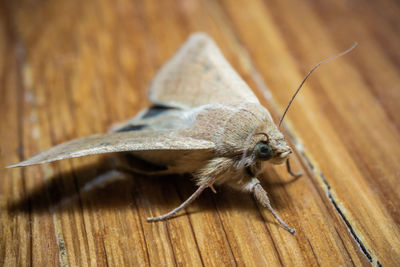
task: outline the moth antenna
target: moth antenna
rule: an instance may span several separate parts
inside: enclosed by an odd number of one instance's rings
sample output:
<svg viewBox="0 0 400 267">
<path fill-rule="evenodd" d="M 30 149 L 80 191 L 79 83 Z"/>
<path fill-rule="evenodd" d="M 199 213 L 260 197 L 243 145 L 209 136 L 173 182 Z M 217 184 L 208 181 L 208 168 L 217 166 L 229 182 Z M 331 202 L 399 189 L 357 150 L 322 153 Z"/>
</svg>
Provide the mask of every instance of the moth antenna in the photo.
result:
<svg viewBox="0 0 400 267">
<path fill-rule="evenodd" d="M 293 95 L 285 109 L 285 110 L 278 124 L 278 128 L 279 128 L 290 106 L 298 93 L 305 82 L 314 70 L 318 68 L 321 65 L 331 60 L 344 55 L 348 53 L 354 49 L 358 44 L 356 41 L 352 46 L 345 51 L 342 52 L 326 59 L 317 64 L 311 68 L 311 69 L 300 84 L 299 86 Z"/>
<path fill-rule="evenodd" d="M 269 141 L 269 137 L 267 133 L 261 132 L 257 132 L 259 133 L 255 133 L 251 136 L 259 135 L 263 135 L 267 138 L 266 142 L 268 143 Z"/>
</svg>

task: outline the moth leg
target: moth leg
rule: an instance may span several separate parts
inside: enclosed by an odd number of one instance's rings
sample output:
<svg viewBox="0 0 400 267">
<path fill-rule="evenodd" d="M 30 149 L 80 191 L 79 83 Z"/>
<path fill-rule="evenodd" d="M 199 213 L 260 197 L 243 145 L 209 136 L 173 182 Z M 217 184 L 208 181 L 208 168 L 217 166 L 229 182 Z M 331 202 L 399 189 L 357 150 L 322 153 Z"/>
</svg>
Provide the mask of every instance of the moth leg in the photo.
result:
<svg viewBox="0 0 400 267">
<path fill-rule="evenodd" d="M 200 185 L 196 191 L 186 200 L 179 206 L 171 211 L 165 214 L 158 217 L 151 217 L 147 218 L 148 223 L 149 222 L 153 222 L 158 221 L 165 220 L 175 215 L 176 213 L 185 208 L 189 205 L 198 197 L 199 197 L 202 192 L 208 187 L 210 187 L 210 184 L 202 184 L 204 185 Z"/>
<path fill-rule="evenodd" d="M 261 204 L 269 210 L 283 228 L 290 232 L 291 234 L 295 235 L 296 231 L 296 230 L 288 226 L 279 216 L 272 207 L 270 203 L 270 201 L 266 192 L 262 187 L 258 179 L 254 178 L 253 178 L 249 185 L 250 188 L 249 188 L 259 203 Z"/>
<path fill-rule="evenodd" d="M 209 186 L 212 191 L 212 192 L 216 194 L 217 192 L 213 185 L 214 184 L 210 184 Z"/>
<path fill-rule="evenodd" d="M 297 178 L 303 175 L 303 172 L 294 173 L 291 169 L 290 163 L 289 161 L 289 157 L 286 161 L 286 165 L 287 171 L 292 177 Z"/>
</svg>

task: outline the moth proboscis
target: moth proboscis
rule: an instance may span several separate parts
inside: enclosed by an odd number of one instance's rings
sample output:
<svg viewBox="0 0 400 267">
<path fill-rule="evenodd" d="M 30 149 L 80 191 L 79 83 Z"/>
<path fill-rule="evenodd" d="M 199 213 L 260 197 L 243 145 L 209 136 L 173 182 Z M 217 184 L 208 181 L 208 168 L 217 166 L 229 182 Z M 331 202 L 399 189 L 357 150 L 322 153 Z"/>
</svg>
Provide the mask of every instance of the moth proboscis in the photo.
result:
<svg viewBox="0 0 400 267">
<path fill-rule="evenodd" d="M 301 83 L 286 108 L 277 127 L 266 107 L 262 106 L 253 92 L 229 64 L 211 38 L 203 33 L 197 33 L 192 35 L 171 59 L 159 71 L 149 87 L 149 100 L 155 105 L 140 112 L 136 116 L 105 134 L 99 134 L 73 140 L 56 146 L 17 164 L 8 167 L 19 167 L 46 163 L 58 160 L 96 154 L 116 152 L 121 159 L 115 168 L 151 175 L 179 174 L 190 173 L 195 180 L 199 188 L 181 205 L 165 215 L 146 219 L 150 221 L 158 221 L 168 219 L 195 200 L 208 186 L 215 192 L 214 185 L 225 185 L 253 194 L 258 201 L 271 212 L 283 228 L 295 235 L 295 230 L 288 226 L 278 215 L 271 206 L 266 192 L 257 178 L 261 168 L 261 163 L 266 161 L 273 164 L 280 164 L 286 162 L 288 172 L 295 177 L 300 176 L 291 171 L 288 159 L 292 152 L 279 128 L 286 113 L 294 98 L 309 75 L 320 65 L 334 58 L 347 53 L 354 48 L 356 44 L 349 49 L 314 66 Z M 126 159 L 127 153 L 139 161 L 146 164 L 134 164 Z"/>
</svg>

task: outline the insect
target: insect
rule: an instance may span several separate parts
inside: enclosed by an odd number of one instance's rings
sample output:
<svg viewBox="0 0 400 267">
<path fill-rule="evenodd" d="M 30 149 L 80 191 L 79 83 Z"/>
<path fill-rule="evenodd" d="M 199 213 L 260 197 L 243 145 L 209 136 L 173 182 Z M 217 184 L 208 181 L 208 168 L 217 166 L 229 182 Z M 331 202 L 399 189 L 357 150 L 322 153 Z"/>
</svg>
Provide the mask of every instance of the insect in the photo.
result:
<svg viewBox="0 0 400 267">
<path fill-rule="evenodd" d="M 189 205 L 208 187 L 215 192 L 214 185 L 227 185 L 239 190 L 252 193 L 259 202 L 270 211 L 283 228 L 295 235 L 295 230 L 289 227 L 272 208 L 266 192 L 256 177 L 261 168 L 261 163 L 266 161 L 272 164 L 281 164 L 286 162 L 289 173 L 293 176 L 300 176 L 291 171 L 288 159 L 292 152 L 279 128 L 290 105 L 306 79 L 319 65 L 333 58 L 349 52 L 353 47 L 316 65 L 306 76 L 289 103 L 278 125 L 275 125 L 269 111 L 262 106 L 256 96 L 229 64 L 211 38 L 203 33 L 197 33 L 192 35 L 178 51 L 161 69 L 152 82 L 149 89 L 149 99 L 155 105 L 140 112 L 136 116 L 105 134 L 99 134 L 77 139 L 55 146 L 31 158 L 9 167 L 19 167 L 46 163 L 64 159 L 104 153 L 117 152 L 120 159 L 119 167 L 138 173 L 161 175 L 175 173 L 179 174 L 190 173 L 198 186 L 197 190 L 177 208 L 162 216 L 146 219 L 151 222 L 168 219 Z"/>
</svg>

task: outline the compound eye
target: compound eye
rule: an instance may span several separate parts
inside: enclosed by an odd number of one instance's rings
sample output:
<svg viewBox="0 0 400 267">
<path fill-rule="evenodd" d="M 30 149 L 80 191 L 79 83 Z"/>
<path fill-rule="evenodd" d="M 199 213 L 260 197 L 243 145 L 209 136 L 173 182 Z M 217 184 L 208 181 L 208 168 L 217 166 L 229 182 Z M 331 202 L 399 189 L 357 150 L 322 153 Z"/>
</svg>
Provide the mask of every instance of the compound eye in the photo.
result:
<svg viewBox="0 0 400 267">
<path fill-rule="evenodd" d="M 262 141 L 257 143 L 254 149 L 256 157 L 262 160 L 267 160 L 273 157 L 273 149 L 269 145 Z"/>
</svg>

